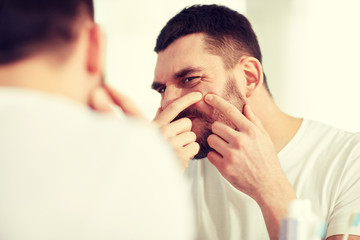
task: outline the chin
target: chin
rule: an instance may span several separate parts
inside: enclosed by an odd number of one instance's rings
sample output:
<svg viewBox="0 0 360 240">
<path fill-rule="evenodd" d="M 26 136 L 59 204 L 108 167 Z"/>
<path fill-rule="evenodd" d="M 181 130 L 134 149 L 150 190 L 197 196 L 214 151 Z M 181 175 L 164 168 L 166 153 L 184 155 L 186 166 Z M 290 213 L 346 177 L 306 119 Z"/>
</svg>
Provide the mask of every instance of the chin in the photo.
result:
<svg viewBox="0 0 360 240">
<path fill-rule="evenodd" d="M 195 156 L 192 160 L 201 160 L 205 158 L 206 158 L 208 153 L 200 153 L 200 152 L 196 155 Z"/>
<path fill-rule="evenodd" d="M 201 120 L 197 118 L 193 118 L 195 119 L 191 119 L 192 123 L 192 126 L 191 131 L 195 133 L 197 137 L 197 139 L 205 134 L 205 132 L 207 132 L 209 127 L 208 124 Z"/>
<path fill-rule="evenodd" d="M 213 150 L 208 144 L 207 139 L 210 134 L 212 134 L 211 129 L 211 125 L 208 125 L 202 122 L 196 125 L 194 125 L 195 122 L 193 120 L 193 123 L 192 131 L 196 134 L 197 138 L 196 142 L 200 145 L 200 149 L 198 153 L 199 154 L 196 154 L 193 160 L 199 160 L 205 158 L 210 151 L 214 151 Z"/>
</svg>

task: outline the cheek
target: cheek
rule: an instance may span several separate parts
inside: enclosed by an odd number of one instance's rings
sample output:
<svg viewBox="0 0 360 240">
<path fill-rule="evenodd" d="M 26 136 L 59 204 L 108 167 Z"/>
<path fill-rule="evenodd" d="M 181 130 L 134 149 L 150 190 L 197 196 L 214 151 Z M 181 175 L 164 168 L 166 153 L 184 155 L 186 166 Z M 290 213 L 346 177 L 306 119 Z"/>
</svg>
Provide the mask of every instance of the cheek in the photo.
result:
<svg viewBox="0 0 360 240">
<path fill-rule="evenodd" d="M 214 108 L 206 103 L 204 100 L 204 99 L 206 95 L 211 93 L 212 94 L 218 95 L 218 96 L 222 97 L 222 94 L 219 92 L 208 89 L 195 89 L 196 88 L 192 89 L 192 93 L 193 92 L 197 91 L 202 93 L 203 99 L 200 101 L 192 105 L 194 107 L 205 113 L 207 116 L 212 117 L 214 113 Z"/>
</svg>

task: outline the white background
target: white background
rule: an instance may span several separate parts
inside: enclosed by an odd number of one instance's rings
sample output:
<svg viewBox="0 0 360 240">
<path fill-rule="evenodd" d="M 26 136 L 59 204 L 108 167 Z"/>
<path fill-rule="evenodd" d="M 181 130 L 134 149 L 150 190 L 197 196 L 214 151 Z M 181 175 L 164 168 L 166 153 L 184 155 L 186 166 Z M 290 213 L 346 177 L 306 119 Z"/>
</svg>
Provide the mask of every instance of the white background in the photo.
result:
<svg viewBox="0 0 360 240">
<path fill-rule="evenodd" d="M 104 27 L 107 37 L 107 56 L 106 63 L 107 81 L 119 90 L 132 98 L 149 119 L 152 119 L 160 102 L 160 98 L 155 91 L 150 89 L 157 55 L 153 51 L 157 35 L 169 19 L 186 6 L 198 3 L 216 3 L 225 5 L 246 15 L 252 24 L 258 36 L 263 55 L 263 64 L 274 99 L 284 111 L 298 117 L 304 117 L 324 122 L 349 131 L 360 131 L 360 117 L 358 104 L 360 103 L 360 77 L 358 73 L 360 66 L 360 36 L 359 29 L 360 17 L 358 13 L 360 9 L 360 1 L 354 0 L 271 0 L 225 0 L 221 1 L 159 0 L 135 0 L 131 1 L 115 0 L 96 0 L 96 20 Z"/>
</svg>

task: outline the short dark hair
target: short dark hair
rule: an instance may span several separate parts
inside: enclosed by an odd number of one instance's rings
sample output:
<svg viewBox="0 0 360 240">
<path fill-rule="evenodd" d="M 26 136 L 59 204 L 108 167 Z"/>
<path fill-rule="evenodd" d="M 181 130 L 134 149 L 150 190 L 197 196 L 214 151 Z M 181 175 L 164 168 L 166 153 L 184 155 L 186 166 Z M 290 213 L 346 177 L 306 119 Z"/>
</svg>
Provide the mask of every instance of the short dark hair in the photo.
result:
<svg viewBox="0 0 360 240">
<path fill-rule="evenodd" d="M 246 54 L 254 57 L 262 63 L 262 56 L 258 41 L 250 23 L 246 17 L 239 13 L 227 7 L 219 5 L 213 4 L 211 5 L 195 5 L 185 8 L 171 19 L 167 23 L 160 33 L 157 39 L 154 51 L 158 53 L 164 50 L 176 40 L 184 36 L 195 33 L 204 33 L 207 49 L 211 53 L 222 57 L 226 68 L 234 67 L 239 58 Z M 264 75 L 264 85 L 270 94 L 265 74 Z"/>
<path fill-rule="evenodd" d="M 58 47 L 70 42 L 76 37 L 76 31 L 74 28 L 75 22 L 78 16 L 83 13 L 88 14 L 90 19 L 94 19 L 94 8 L 92 0 L 0 0 L 0 64 L 7 64 L 21 59 L 30 55 L 43 47 L 53 48 L 61 51 Z"/>
</svg>

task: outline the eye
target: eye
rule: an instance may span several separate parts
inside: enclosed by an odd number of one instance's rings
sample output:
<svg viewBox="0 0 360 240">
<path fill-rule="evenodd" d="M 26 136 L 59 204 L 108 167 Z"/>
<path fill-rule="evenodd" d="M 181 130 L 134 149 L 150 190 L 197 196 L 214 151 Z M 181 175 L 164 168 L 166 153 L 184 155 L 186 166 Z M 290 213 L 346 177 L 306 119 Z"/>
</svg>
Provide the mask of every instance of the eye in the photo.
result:
<svg viewBox="0 0 360 240">
<path fill-rule="evenodd" d="M 189 77 L 183 80 L 183 83 L 188 83 L 195 79 L 199 78 L 199 76 L 194 76 L 196 77 Z"/>
<path fill-rule="evenodd" d="M 194 77 L 189 77 L 185 78 L 182 80 L 181 81 L 179 85 L 184 88 L 192 88 L 194 87 L 201 82 L 201 77 L 199 76 L 192 76 Z"/>
<path fill-rule="evenodd" d="M 163 87 L 158 89 L 156 90 L 161 94 L 165 92 L 166 87 Z"/>
</svg>

